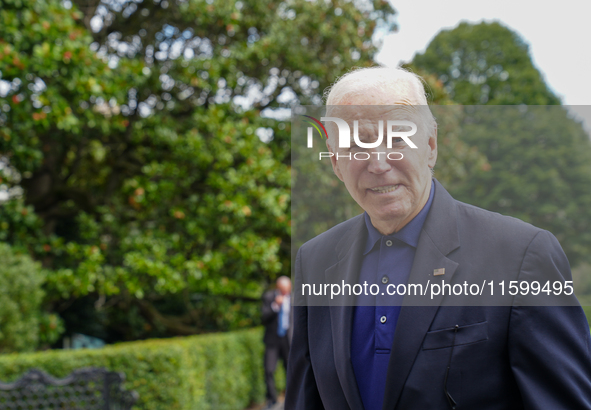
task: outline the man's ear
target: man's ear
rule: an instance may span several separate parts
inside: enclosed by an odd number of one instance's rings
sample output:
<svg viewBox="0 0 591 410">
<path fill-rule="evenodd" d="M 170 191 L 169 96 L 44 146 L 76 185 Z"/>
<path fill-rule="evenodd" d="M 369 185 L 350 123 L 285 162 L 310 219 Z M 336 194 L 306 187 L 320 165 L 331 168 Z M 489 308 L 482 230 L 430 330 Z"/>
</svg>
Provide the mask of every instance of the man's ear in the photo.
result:
<svg viewBox="0 0 591 410">
<path fill-rule="evenodd" d="M 327 138 L 326 143 L 327 148 L 333 155 L 330 156 L 332 167 L 335 174 L 342 182 L 343 180 L 342 174 L 338 166 L 338 162 L 336 157 L 336 153 L 333 151 L 328 139 Z"/>
<path fill-rule="evenodd" d="M 435 165 L 437 160 L 437 155 L 438 151 L 437 146 L 437 124 L 435 124 L 434 129 L 432 133 L 433 134 L 428 137 L 429 138 L 428 143 L 429 148 L 428 165 L 430 168 L 434 168 Z"/>
</svg>

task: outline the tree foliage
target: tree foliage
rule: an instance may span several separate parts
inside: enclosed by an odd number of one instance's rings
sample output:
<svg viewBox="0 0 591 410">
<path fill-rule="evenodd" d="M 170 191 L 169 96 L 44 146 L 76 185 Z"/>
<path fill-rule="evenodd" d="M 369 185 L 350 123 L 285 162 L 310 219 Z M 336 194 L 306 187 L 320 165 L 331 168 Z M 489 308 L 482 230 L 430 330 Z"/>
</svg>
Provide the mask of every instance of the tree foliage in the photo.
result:
<svg viewBox="0 0 591 410">
<path fill-rule="evenodd" d="M 43 311 L 42 302 L 44 293 L 42 288 L 45 278 L 45 273 L 41 268 L 39 263 L 32 260 L 29 255 L 16 252 L 8 245 L 0 242 L 0 259 L 2 263 L 0 267 L 0 298 L 2 302 L 0 306 L 0 353 L 31 351 L 38 347 L 52 343 L 60 334 L 62 324 L 57 316 Z"/>
<path fill-rule="evenodd" d="M 549 90 L 542 76 L 532 62 L 528 46 L 520 36 L 498 22 L 474 24 L 462 21 L 456 28 L 442 31 L 432 40 L 423 54 L 419 53 L 413 58 L 411 66 L 437 76 L 443 84 L 452 99 L 457 103 L 467 105 L 489 104 L 500 105 L 528 104 L 537 105 L 552 105 L 560 103 L 559 99 Z"/>
<path fill-rule="evenodd" d="M 439 78 L 455 102 L 462 104 L 485 104 L 483 107 L 464 107 L 456 129 L 462 142 L 477 149 L 487 161 L 473 170 L 468 178 L 450 185 L 450 192 L 458 199 L 487 209 L 514 216 L 553 232 L 560 241 L 571 262 L 576 264 L 589 258 L 591 214 L 591 197 L 588 190 L 591 185 L 591 147 L 588 136 L 579 122 L 573 119 L 565 107 L 551 106 L 561 102 L 549 90 L 540 73 L 533 65 L 526 44 L 517 34 L 497 22 L 476 24 L 462 23 L 454 29 L 443 31 L 437 35 L 424 53 L 416 56 L 409 66 L 423 70 Z M 438 167 L 447 165 L 439 160 Z M 513 106 L 494 107 L 501 104 Z"/>
<path fill-rule="evenodd" d="M 101 324 L 106 339 L 113 340 L 184 334 L 256 324 L 259 294 L 276 276 L 289 272 L 290 196 L 289 124 L 267 117 L 279 109 L 295 103 L 318 103 L 322 89 L 351 66 L 369 64 L 376 49 L 371 40 L 375 26 L 392 24 L 393 9 L 383 1 L 350 2 L 264 1 L 78 1 L 70 8 L 55 0 L 8 0 L 0 8 L 0 109 L 0 147 L 4 193 L 10 197 L 0 206 L 1 239 L 29 252 L 50 271 L 46 287 L 49 306 L 67 318 L 83 305 L 91 321 Z M 272 141 L 264 144 L 258 136 L 272 137 Z M 66 319 L 70 331 L 77 329 Z"/>
<path fill-rule="evenodd" d="M 487 156 L 490 166 L 477 170 L 466 183 L 456 187 L 454 194 L 462 200 L 504 214 L 514 216 L 550 231 L 557 236 L 572 265 L 589 259 L 588 249 L 591 244 L 591 196 L 589 188 L 591 184 L 591 146 L 588 136 L 580 124 L 572 119 L 565 107 L 557 106 L 490 106 L 467 108 L 461 127 L 461 138 Z"/>
</svg>

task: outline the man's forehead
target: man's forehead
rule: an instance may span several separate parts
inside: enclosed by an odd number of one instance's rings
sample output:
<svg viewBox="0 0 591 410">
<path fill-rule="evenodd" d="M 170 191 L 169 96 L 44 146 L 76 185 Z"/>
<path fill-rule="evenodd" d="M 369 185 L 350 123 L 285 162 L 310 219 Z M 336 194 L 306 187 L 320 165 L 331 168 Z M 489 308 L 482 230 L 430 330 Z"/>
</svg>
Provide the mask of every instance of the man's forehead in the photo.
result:
<svg viewBox="0 0 591 410">
<path fill-rule="evenodd" d="M 363 120 L 371 119 L 380 120 L 391 120 L 398 119 L 402 116 L 407 116 L 412 115 L 420 111 L 422 106 L 399 104 L 384 106 L 372 105 L 349 105 L 327 106 L 326 109 L 326 116 L 340 118 L 346 121 Z"/>
<path fill-rule="evenodd" d="M 420 105 L 400 105 L 380 106 L 354 106 L 350 105 L 346 106 L 327 106 L 325 117 L 335 117 L 344 120 L 349 126 L 352 133 L 356 121 L 360 133 L 378 131 L 379 123 L 381 121 L 384 128 L 388 127 L 388 121 L 411 121 L 418 127 L 425 123 L 424 118 L 427 118 L 428 106 Z M 328 132 L 333 135 L 338 132 L 336 124 L 332 121 L 327 121 L 325 124 Z"/>
</svg>

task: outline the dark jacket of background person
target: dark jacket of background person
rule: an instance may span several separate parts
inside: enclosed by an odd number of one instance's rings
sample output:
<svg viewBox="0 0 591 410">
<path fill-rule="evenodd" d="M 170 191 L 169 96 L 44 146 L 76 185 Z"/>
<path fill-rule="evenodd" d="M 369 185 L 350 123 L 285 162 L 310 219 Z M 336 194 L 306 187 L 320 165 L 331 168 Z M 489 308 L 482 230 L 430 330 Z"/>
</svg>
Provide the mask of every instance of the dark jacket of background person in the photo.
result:
<svg viewBox="0 0 591 410">
<path fill-rule="evenodd" d="M 444 391 L 448 366 L 447 390 L 457 404 L 456 409 L 490 410 L 523 409 L 591 409 L 591 349 L 589 327 L 581 306 L 519 306 L 520 299 L 516 296 L 514 306 L 402 306 L 389 361 L 383 410 L 443 410 L 452 408 Z M 495 272 L 495 287 L 501 280 L 534 280 L 538 277 L 553 278 L 562 282 L 572 280 L 568 262 L 556 238 L 550 233 L 523 222 L 456 201 L 435 181 L 435 197 L 420 236 L 409 282 L 419 283 L 418 277 L 433 274 L 434 269 L 445 268 L 445 283 L 473 283 L 472 279 L 485 272 Z M 301 306 L 294 306 L 294 333 L 289 362 L 285 410 L 363 410 L 363 405 L 350 359 L 352 306 Z M 301 246 L 296 259 L 294 295 L 301 291 L 301 283 L 357 283 L 367 229 L 362 215 L 344 222 Z"/>
<path fill-rule="evenodd" d="M 264 358 L 264 367 L 266 391 L 267 408 L 271 408 L 278 400 L 274 376 L 278 361 L 281 359 L 287 372 L 287 367 L 290 344 L 293 332 L 293 307 L 290 299 L 289 323 L 285 336 L 278 336 L 279 319 L 280 311 L 278 306 L 273 310 L 273 306 L 277 296 L 283 295 L 278 289 L 265 292 L 262 299 L 262 322 L 265 327 L 264 340 L 265 347 Z M 285 294 L 284 298 L 290 296 Z"/>
<path fill-rule="evenodd" d="M 280 312 L 275 312 L 272 307 L 272 304 L 276 296 L 281 293 L 277 290 L 271 290 L 264 293 L 262 299 L 262 317 L 261 319 L 262 323 L 265 327 L 263 342 L 267 345 L 276 345 L 280 339 L 277 333 L 277 330 L 279 322 L 278 316 Z M 290 314 L 290 321 L 287 333 L 288 340 L 291 340 L 293 333 L 293 302 L 292 304 Z"/>
</svg>

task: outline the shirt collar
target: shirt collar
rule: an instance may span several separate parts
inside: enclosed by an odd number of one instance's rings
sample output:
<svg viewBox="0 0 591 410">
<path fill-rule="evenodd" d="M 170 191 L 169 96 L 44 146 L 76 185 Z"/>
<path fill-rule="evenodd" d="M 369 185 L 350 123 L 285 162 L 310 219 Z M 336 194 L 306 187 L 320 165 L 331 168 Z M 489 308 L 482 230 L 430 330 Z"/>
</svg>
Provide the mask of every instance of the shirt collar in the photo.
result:
<svg viewBox="0 0 591 410">
<path fill-rule="evenodd" d="M 364 252 L 364 256 L 370 252 L 378 241 L 383 237 L 392 238 L 396 239 L 416 248 L 418 244 L 419 237 L 423 226 L 430 209 L 433 199 L 435 186 L 432 182 L 428 200 L 423 208 L 413 219 L 398 232 L 388 235 L 382 235 L 372 224 L 369 216 L 366 211 L 364 214 L 366 226 L 368 231 L 368 235 Z"/>
</svg>

